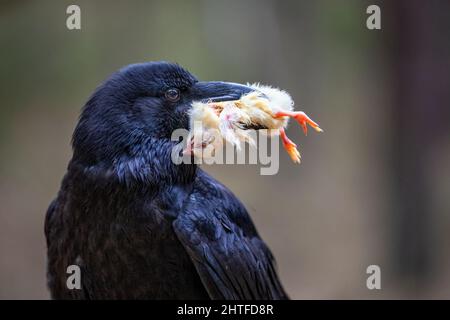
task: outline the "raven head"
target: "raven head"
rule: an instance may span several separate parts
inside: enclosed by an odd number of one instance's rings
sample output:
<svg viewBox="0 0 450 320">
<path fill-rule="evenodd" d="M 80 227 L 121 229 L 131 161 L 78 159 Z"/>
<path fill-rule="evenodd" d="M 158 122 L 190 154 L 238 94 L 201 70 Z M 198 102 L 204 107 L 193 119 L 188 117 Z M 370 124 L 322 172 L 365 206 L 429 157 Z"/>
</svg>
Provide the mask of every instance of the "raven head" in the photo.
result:
<svg viewBox="0 0 450 320">
<path fill-rule="evenodd" d="M 85 171 L 98 174 L 108 172 L 127 182 L 133 179 L 152 181 L 167 178 L 174 179 L 178 176 L 184 176 L 183 172 L 192 172 L 196 166 L 186 164 L 176 165 L 171 162 L 171 152 L 176 142 L 171 141 L 172 132 L 177 129 L 189 129 L 189 112 L 194 101 L 217 101 L 238 100 L 242 95 L 255 90 L 243 85 L 224 82 L 201 82 L 179 65 L 166 62 L 148 62 L 128 66 L 115 73 L 96 90 L 84 107 L 73 136 L 73 146 L 74 152 L 72 164 L 82 165 Z"/>
</svg>

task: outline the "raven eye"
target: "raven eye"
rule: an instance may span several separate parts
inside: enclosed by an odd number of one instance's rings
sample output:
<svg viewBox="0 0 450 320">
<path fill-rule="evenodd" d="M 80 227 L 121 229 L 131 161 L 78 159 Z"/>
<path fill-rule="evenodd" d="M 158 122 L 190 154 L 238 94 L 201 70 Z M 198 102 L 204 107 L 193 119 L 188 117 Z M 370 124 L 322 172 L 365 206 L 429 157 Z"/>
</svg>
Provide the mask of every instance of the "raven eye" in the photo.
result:
<svg viewBox="0 0 450 320">
<path fill-rule="evenodd" d="M 180 98 L 180 91 L 178 89 L 172 88 L 173 89 L 168 89 L 165 93 L 165 98 L 170 101 L 173 102 L 177 102 Z"/>
</svg>

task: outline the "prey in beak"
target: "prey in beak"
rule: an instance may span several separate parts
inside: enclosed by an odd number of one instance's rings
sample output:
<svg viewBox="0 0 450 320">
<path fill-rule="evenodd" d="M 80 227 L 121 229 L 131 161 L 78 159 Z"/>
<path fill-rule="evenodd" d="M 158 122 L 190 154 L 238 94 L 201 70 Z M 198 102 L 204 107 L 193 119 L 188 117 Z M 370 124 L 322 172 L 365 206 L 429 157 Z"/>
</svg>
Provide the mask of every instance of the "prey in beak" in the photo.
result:
<svg viewBox="0 0 450 320">
<path fill-rule="evenodd" d="M 301 157 L 296 145 L 287 135 L 285 129 L 290 118 L 294 118 L 301 126 L 305 135 L 307 135 L 308 125 L 318 132 L 324 131 L 302 111 L 294 111 L 294 103 L 288 92 L 267 86 L 256 84 L 244 86 L 236 84 L 220 83 L 219 91 L 223 95 L 208 98 L 193 102 L 190 117 L 190 133 L 188 144 L 183 153 L 201 157 L 205 156 L 204 150 L 209 147 L 210 155 L 214 154 L 215 149 L 222 147 L 224 140 L 239 148 L 241 141 L 255 144 L 249 134 L 250 130 L 256 130 L 267 129 L 268 134 L 280 136 L 284 148 L 295 163 L 300 163 Z"/>
</svg>

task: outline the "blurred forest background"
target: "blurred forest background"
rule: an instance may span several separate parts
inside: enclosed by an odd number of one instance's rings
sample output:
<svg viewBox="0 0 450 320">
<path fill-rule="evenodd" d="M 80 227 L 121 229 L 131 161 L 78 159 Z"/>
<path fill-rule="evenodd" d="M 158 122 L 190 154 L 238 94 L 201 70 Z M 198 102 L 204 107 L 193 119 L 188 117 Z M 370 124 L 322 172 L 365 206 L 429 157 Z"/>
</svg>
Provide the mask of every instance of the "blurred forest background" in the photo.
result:
<svg viewBox="0 0 450 320">
<path fill-rule="evenodd" d="M 450 1 L 335 1 L 331 0 L 309 1 L 242 0 L 222 1 L 10 1 L 1 0 L 0 8 L 0 299 L 49 298 L 45 277 L 46 250 L 43 229 L 44 216 L 48 205 L 57 192 L 71 155 L 70 140 L 80 109 L 98 84 L 120 67 L 134 62 L 164 60 L 178 62 L 203 80 L 268 83 L 285 89 L 292 94 L 299 108 L 319 122 L 325 133 L 304 138 L 299 127 L 292 126 L 288 133 L 303 151 L 303 163 L 297 167 L 283 152 L 279 174 L 261 177 L 258 165 L 220 165 L 204 167 L 234 191 L 245 203 L 262 235 L 277 258 L 280 275 L 289 294 L 296 299 L 450 298 Z M 66 8 L 70 3 L 81 6 L 81 31 L 69 31 L 66 27 Z M 366 267 L 372 264 L 380 265 L 382 274 L 382 290 L 366 289 Z M 382 30 L 368 30 L 366 9 L 371 3 L 381 6 Z"/>
</svg>

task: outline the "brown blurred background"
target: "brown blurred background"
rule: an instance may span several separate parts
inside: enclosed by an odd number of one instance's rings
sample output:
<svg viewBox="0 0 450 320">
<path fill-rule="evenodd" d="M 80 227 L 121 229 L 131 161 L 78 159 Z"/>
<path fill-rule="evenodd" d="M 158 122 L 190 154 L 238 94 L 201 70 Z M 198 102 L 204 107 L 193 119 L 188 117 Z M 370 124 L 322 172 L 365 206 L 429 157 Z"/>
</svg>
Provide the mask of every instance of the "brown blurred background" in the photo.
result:
<svg viewBox="0 0 450 320">
<path fill-rule="evenodd" d="M 46 253 L 43 226 L 46 208 L 55 195 L 71 155 L 70 140 L 80 109 L 96 86 L 118 68 L 131 63 L 152 60 L 166 60 L 178 62 L 203 80 L 268 83 L 285 89 L 292 94 L 298 106 L 319 122 L 325 133 L 304 138 L 299 127 L 291 126 L 289 133 L 303 150 L 303 163 L 297 167 L 283 152 L 279 174 L 261 177 L 258 165 L 219 165 L 204 167 L 234 191 L 245 203 L 262 235 L 276 256 L 282 281 L 292 298 L 305 299 L 450 298 L 450 87 L 450 1 L 299 1 L 251 0 L 215 1 L 3 1 L 0 7 L 0 299 L 49 298 L 45 280 Z M 81 6 L 81 31 L 69 31 L 66 27 L 66 8 L 70 3 Z M 372 264 L 381 266 L 381 290 L 367 290 L 366 285 L 366 267 Z M 382 30 L 368 30 L 366 9 L 372 3 L 381 7 Z"/>
</svg>

